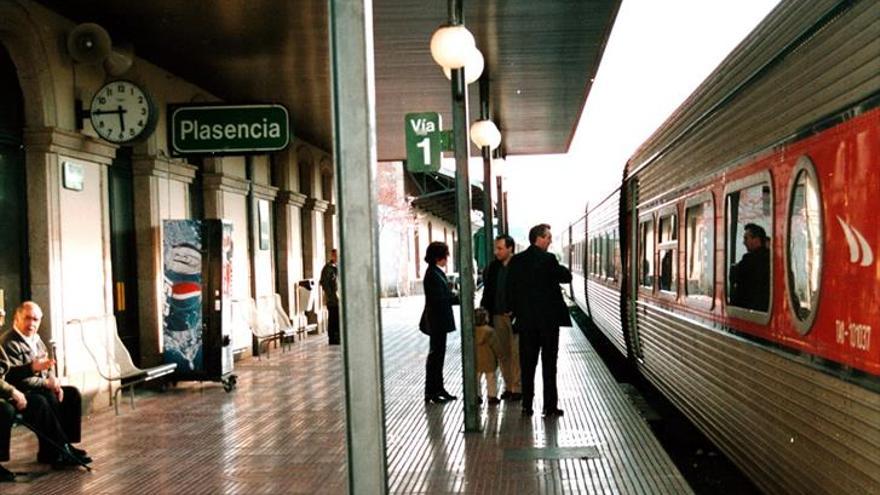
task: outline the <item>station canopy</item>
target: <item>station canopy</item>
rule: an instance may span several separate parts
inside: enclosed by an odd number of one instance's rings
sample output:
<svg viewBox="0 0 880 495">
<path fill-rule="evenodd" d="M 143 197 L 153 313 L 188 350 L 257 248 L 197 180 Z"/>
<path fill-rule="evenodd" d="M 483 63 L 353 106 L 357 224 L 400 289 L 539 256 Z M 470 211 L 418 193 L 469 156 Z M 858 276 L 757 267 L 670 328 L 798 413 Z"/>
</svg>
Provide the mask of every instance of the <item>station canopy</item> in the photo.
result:
<svg viewBox="0 0 880 495">
<path fill-rule="evenodd" d="M 118 0 L 37 0 L 42 4 L 76 22 L 96 22 L 108 30 L 115 43 L 131 42 L 137 55 L 199 86 L 225 101 L 283 103 L 290 111 L 295 135 L 322 149 L 332 152 L 332 129 L 328 0 L 153 0 L 137 2 Z M 508 156 L 567 152 L 621 0 L 464 0 L 464 19 L 485 58 L 490 82 L 491 116 L 503 133 L 502 153 Z M 405 159 L 404 113 L 440 111 L 446 129 L 451 126 L 450 84 L 431 57 L 429 47 L 432 32 L 448 18 L 446 0 L 377 0 L 373 1 L 378 159 L 384 161 Z M 470 84 L 470 120 L 479 119 L 479 83 Z M 345 77 L 345 66 L 338 73 Z"/>
</svg>

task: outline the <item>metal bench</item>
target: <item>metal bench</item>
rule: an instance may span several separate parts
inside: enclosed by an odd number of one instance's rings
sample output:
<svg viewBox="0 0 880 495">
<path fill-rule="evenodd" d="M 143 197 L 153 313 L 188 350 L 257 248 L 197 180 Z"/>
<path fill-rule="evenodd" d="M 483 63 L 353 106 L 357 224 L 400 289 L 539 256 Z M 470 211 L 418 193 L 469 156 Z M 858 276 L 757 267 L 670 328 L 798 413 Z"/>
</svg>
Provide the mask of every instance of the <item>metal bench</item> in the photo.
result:
<svg viewBox="0 0 880 495">
<path fill-rule="evenodd" d="M 110 382 L 119 381 L 119 387 L 113 392 L 112 401 L 116 414 L 119 415 L 118 406 L 119 396 L 127 387 L 130 393 L 130 405 L 134 410 L 134 387 L 139 384 L 169 375 L 176 370 L 177 363 L 169 363 L 147 368 L 140 368 L 135 366 L 128 351 L 119 337 L 117 330 L 115 317 L 110 315 L 81 319 L 73 319 L 67 322 L 68 328 L 78 328 L 83 346 L 91 357 L 100 376 Z M 93 331 L 97 329 L 104 332 Z"/>
</svg>

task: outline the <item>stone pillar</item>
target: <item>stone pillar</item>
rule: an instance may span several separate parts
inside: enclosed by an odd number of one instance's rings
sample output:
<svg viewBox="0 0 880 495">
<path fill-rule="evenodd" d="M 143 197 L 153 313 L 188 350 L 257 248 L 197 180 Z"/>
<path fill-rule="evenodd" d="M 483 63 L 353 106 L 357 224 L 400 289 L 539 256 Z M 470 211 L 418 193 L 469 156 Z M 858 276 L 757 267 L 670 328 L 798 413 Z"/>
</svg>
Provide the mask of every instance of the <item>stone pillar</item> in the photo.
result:
<svg viewBox="0 0 880 495">
<path fill-rule="evenodd" d="M 68 158 L 105 166 L 109 165 L 115 155 L 115 147 L 104 142 L 89 138 L 78 133 L 54 128 L 26 128 L 24 134 L 26 153 L 29 271 L 31 292 L 31 298 L 41 306 L 45 317 L 39 333 L 44 341 L 56 340 L 59 344 L 59 371 L 66 376 L 67 362 L 64 343 L 64 319 L 96 316 L 75 313 L 72 307 L 65 315 L 63 281 L 63 265 L 61 245 L 61 226 L 63 219 L 61 207 L 62 158 Z M 112 299 L 103 301 L 98 311 L 112 312 Z M 104 297 L 109 293 L 110 275 L 106 272 Z M 102 181 L 101 192 L 106 200 L 106 181 Z M 109 224 L 106 217 L 101 220 L 105 228 Z M 101 176 L 106 178 L 106 170 L 102 170 Z M 105 261 L 105 270 L 109 264 Z"/>
<path fill-rule="evenodd" d="M 306 202 L 306 196 L 296 191 L 280 190 L 275 204 L 276 210 L 276 248 L 278 252 L 278 264 L 276 268 L 276 275 L 280 282 L 278 286 L 280 295 L 286 311 L 290 314 L 296 313 L 296 283 L 303 278 L 303 264 L 301 222 L 302 208 Z"/>
<path fill-rule="evenodd" d="M 302 209 L 303 255 L 304 278 L 318 278 L 325 259 L 323 225 L 323 214 L 327 212 L 329 204 L 326 200 L 308 197 Z"/>
<path fill-rule="evenodd" d="M 136 204 L 134 211 L 135 235 L 137 250 L 139 328 L 141 364 L 145 366 L 153 366 L 162 362 L 163 342 L 162 316 L 164 311 L 164 290 L 162 220 L 189 217 L 189 211 L 183 216 L 170 210 L 170 188 L 172 180 L 189 186 L 195 178 L 196 167 L 185 163 L 169 161 L 167 158 L 153 155 L 137 154 L 132 157 L 134 192 Z"/>
</svg>

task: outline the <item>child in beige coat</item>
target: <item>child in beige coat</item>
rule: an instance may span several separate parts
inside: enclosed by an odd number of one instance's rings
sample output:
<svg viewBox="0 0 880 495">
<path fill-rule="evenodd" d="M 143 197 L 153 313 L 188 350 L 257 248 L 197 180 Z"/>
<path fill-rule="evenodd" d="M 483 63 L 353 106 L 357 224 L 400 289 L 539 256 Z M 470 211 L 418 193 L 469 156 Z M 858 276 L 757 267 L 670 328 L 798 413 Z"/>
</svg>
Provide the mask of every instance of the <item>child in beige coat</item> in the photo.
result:
<svg viewBox="0 0 880 495">
<path fill-rule="evenodd" d="M 475 313 L 476 368 L 478 375 L 478 380 L 485 375 L 487 391 L 487 399 L 489 405 L 498 405 L 500 401 L 497 396 L 497 386 L 496 371 L 498 364 L 498 353 L 499 351 L 497 339 L 493 328 L 488 325 L 488 314 L 484 308 L 476 308 Z"/>
</svg>

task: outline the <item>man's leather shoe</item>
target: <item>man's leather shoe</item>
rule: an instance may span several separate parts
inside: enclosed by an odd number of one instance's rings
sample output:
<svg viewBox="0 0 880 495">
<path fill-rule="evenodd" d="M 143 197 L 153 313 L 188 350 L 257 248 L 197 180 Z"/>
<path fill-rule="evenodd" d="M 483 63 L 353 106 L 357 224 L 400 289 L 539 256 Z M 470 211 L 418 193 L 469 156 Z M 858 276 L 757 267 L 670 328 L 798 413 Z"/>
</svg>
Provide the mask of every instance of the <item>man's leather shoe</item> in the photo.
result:
<svg viewBox="0 0 880 495">
<path fill-rule="evenodd" d="M 457 400 L 457 396 L 455 396 L 444 390 L 436 395 L 448 401 Z"/>
<path fill-rule="evenodd" d="M 529 408 L 523 408 L 521 412 L 521 416 L 524 417 L 530 417 L 532 416 L 534 412 L 533 409 Z"/>
<path fill-rule="evenodd" d="M 564 415 L 564 411 L 560 409 L 556 408 L 552 408 L 554 409 L 545 409 L 543 412 L 543 416 L 546 418 L 555 417 L 559 417 Z"/>
<path fill-rule="evenodd" d="M 0 482 L 15 482 L 15 474 L 4 467 L 0 465 Z"/>
<path fill-rule="evenodd" d="M 514 401 L 518 401 L 522 399 L 522 394 L 518 392 L 511 392 L 507 398 L 507 400 Z"/>
<path fill-rule="evenodd" d="M 501 400 L 499 398 L 495 397 L 489 397 L 488 400 L 488 404 L 491 405 L 496 405 L 500 404 Z"/>
<path fill-rule="evenodd" d="M 511 392 L 505 390 L 500 396 L 501 401 L 502 400 L 506 400 L 510 398 L 511 394 Z"/>
<path fill-rule="evenodd" d="M 74 454 L 80 458 L 87 463 L 91 463 L 92 460 L 84 449 L 80 449 L 76 447 L 71 444 L 67 444 L 68 449 Z"/>
<path fill-rule="evenodd" d="M 439 394 L 435 394 L 433 395 L 426 395 L 425 397 L 425 401 L 426 403 L 437 404 L 442 404 L 447 402 L 448 400 L 443 397 Z"/>
</svg>

